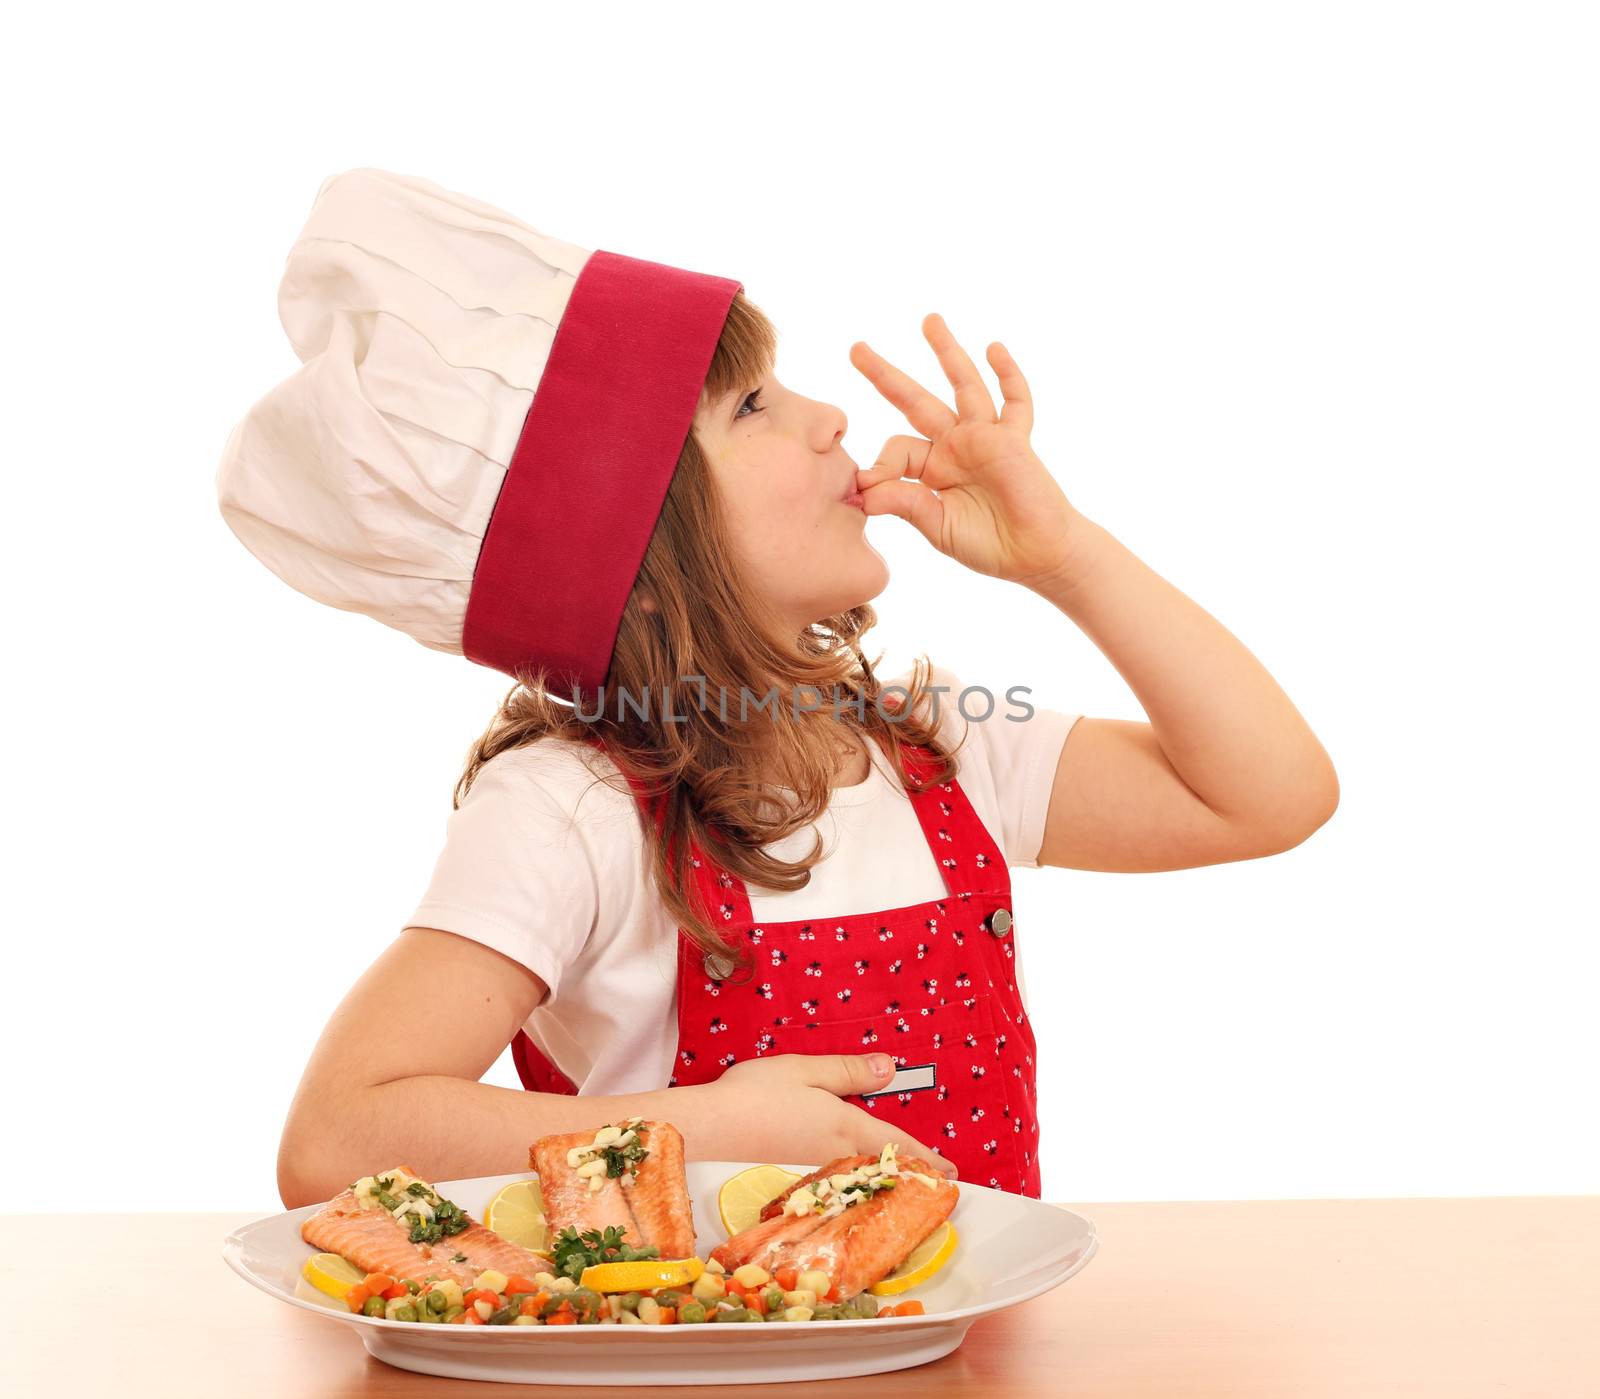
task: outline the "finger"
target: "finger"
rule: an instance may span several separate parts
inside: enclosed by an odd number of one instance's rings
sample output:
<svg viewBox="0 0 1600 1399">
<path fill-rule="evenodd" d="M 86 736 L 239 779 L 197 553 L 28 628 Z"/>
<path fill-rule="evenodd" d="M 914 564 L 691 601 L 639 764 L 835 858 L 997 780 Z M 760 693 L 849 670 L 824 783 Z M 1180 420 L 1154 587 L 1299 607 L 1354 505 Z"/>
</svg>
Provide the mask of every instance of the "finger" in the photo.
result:
<svg viewBox="0 0 1600 1399">
<path fill-rule="evenodd" d="M 1000 422 L 1018 427 L 1025 434 L 1031 434 L 1033 423 L 1033 404 L 1029 387 L 1019 366 L 1004 345 L 997 341 L 989 345 L 988 358 L 998 378 L 1003 398 L 1003 405 L 1000 415 Z"/>
<path fill-rule="evenodd" d="M 997 416 L 990 393 L 977 368 L 938 313 L 930 313 L 923 321 L 922 329 L 939 358 L 941 366 L 955 391 L 957 412 L 963 421 L 997 421 Z"/>
<path fill-rule="evenodd" d="M 867 515 L 894 515 L 908 521 L 931 543 L 938 547 L 943 516 L 943 504 L 933 490 L 921 482 L 901 480 L 884 482 L 863 492 L 861 507 Z"/>
<path fill-rule="evenodd" d="M 850 356 L 852 364 L 867 377 L 884 397 L 904 414 L 913 427 L 925 437 L 932 439 L 940 436 L 957 422 L 957 415 L 939 398 L 873 350 L 862 340 L 851 346 Z"/>
<path fill-rule="evenodd" d="M 921 481 L 936 489 L 943 489 L 947 483 L 943 480 L 930 479 L 929 468 L 933 444 L 923 439 L 906 435 L 898 435 L 888 439 L 872 467 L 858 468 L 856 485 L 858 490 L 865 491 L 884 482 L 904 478 Z"/>
<path fill-rule="evenodd" d="M 771 1057 L 768 1062 L 793 1061 L 785 1065 L 796 1073 L 802 1083 L 841 1095 L 857 1094 L 875 1091 L 892 1078 L 895 1071 L 892 1059 L 886 1054 L 840 1054 L 813 1055 L 792 1054 Z"/>
<path fill-rule="evenodd" d="M 898 1149 L 897 1154 L 902 1161 L 912 1157 L 928 1163 L 953 1180 L 959 1174 L 956 1166 L 941 1155 L 936 1148 L 927 1146 L 914 1137 L 890 1124 L 881 1122 L 865 1109 L 857 1108 L 859 1127 L 856 1155 L 880 1155 L 885 1144 L 893 1141 Z"/>
</svg>

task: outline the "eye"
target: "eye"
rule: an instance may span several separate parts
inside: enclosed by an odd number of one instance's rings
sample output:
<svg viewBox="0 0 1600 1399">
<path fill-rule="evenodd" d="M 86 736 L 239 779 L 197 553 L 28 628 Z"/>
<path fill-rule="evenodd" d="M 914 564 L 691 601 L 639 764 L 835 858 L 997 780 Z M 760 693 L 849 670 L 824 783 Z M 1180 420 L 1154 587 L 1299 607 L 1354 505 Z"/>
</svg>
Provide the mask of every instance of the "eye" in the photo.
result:
<svg viewBox="0 0 1600 1399">
<path fill-rule="evenodd" d="M 735 414 L 735 421 L 745 416 L 742 410 L 746 407 L 751 407 L 752 413 L 765 410 L 754 406 L 754 401 L 759 398 L 761 390 L 758 388 L 747 395 L 741 402 L 740 411 Z"/>
</svg>

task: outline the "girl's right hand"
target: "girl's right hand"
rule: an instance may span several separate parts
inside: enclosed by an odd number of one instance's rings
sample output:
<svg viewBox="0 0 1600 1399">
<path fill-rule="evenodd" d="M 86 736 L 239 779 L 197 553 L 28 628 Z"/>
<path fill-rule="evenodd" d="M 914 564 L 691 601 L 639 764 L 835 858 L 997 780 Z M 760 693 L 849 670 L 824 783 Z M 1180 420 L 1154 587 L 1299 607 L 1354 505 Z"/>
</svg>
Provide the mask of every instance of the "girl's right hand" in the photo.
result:
<svg viewBox="0 0 1600 1399">
<path fill-rule="evenodd" d="M 710 1110 L 701 1122 L 731 1160 L 823 1163 L 850 1155 L 879 1155 L 886 1142 L 897 1142 L 902 1156 L 915 1156 L 930 1162 L 954 1180 L 957 1168 L 932 1148 L 859 1107 L 842 1101 L 842 1096 L 879 1090 L 893 1078 L 893 1060 L 882 1054 L 783 1054 L 736 1062 L 705 1088 Z"/>
</svg>

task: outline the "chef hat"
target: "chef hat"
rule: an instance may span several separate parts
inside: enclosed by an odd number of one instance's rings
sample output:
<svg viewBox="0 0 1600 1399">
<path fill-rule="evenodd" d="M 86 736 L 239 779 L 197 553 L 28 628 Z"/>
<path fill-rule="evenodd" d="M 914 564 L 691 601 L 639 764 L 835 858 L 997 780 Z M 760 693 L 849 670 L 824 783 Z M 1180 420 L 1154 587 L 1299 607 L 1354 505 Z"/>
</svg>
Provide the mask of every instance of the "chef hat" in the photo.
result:
<svg viewBox="0 0 1600 1399">
<path fill-rule="evenodd" d="M 324 179 L 305 226 L 290 249 L 278 294 L 279 317 L 302 366 L 252 407 L 229 435 L 216 476 L 221 513 L 246 548 L 293 587 L 326 604 L 375 617 L 427 645 L 512 674 L 548 665 L 553 689 L 596 688 L 606 679 L 618 626 L 692 421 L 738 281 L 560 241 L 487 204 L 415 177 L 360 167 Z"/>
</svg>

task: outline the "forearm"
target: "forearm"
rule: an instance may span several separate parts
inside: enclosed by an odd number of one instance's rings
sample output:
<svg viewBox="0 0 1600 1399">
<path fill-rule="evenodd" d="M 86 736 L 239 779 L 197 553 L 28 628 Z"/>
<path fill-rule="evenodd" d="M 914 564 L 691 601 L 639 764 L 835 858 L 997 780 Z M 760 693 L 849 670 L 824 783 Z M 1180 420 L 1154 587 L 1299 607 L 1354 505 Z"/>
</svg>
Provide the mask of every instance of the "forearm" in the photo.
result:
<svg viewBox="0 0 1600 1399">
<path fill-rule="evenodd" d="M 332 1102 L 297 1098 L 280 1145 L 278 1172 L 280 1194 L 287 1208 L 327 1200 L 358 1177 L 404 1163 L 425 1179 L 442 1180 L 528 1171 L 528 1147 L 541 1136 L 587 1130 L 631 1116 L 670 1121 L 683 1133 L 689 1159 L 717 1158 L 720 1142 L 714 1099 L 702 1084 L 633 1094 L 582 1096 L 528 1092 L 441 1075 L 422 1075 L 351 1089 Z"/>
<path fill-rule="evenodd" d="M 1076 514 L 1068 563 L 1057 573 L 1027 585 L 1065 613 L 1107 657 L 1134 692 L 1169 763 L 1196 795 L 1219 815 L 1236 823 L 1276 827 L 1322 813 L 1337 799 L 1337 782 L 1329 756 L 1290 700 L 1261 663 L 1218 620 L 1160 576 L 1099 525 Z"/>
</svg>

